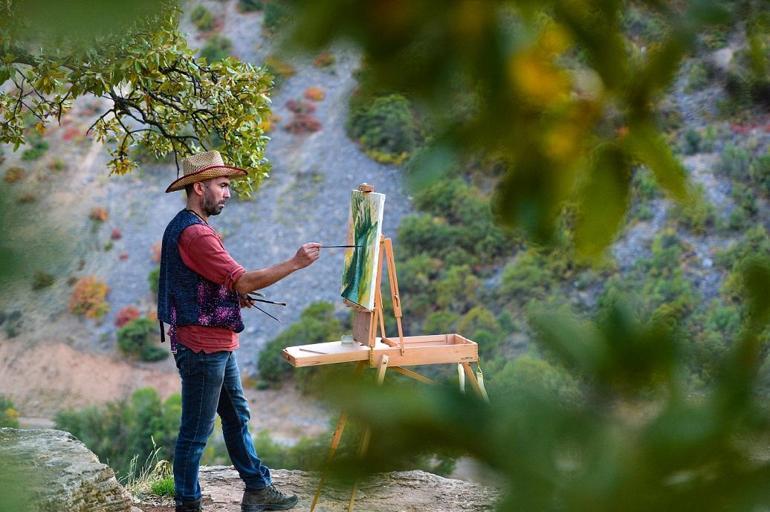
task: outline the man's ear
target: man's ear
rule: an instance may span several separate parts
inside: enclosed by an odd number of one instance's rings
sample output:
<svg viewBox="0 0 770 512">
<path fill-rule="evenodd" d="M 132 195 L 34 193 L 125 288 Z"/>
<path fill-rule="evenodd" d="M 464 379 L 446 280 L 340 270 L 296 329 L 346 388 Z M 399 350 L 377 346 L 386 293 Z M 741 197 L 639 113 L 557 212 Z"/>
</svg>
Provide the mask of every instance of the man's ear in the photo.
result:
<svg viewBox="0 0 770 512">
<path fill-rule="evenodd" d="M 204 195 L 204 187 L 203 182 L 197 182 L 193 183 L 193 189 L 196 194 L 200 195 Z"/>
</svg>

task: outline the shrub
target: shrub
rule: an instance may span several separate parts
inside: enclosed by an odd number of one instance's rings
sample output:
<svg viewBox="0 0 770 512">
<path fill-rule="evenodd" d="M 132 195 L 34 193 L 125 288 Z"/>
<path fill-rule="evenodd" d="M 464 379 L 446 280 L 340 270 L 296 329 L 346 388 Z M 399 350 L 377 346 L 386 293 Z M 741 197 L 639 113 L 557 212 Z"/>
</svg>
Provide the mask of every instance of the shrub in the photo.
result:
<svg viewBox="0 0 770 512">
<path fill-rule="evenodd" d="M 329 67 L 335 64 L 336 60 L 335 56 L 332 52 L 328 51 L 323 51 L 317 55 L 313 62 L 313 65 L 318 68 L 324 68 Z"/>
<path fill-rule="evenodd" d="M 310 114 L 295 114 L 289 122 L 284 126 L 284 130 L 295 135 L 311 133 L 321 130 L 322 126 L 321 122 L 314 116 Z"/>
<path fill-rule="evenodd" d="M 204 6 L 199 4 L 192 11 L 190 16 L 191 20 L 198 30 L 205 32 L 207 32 L 213 29 L 215 22 L 214 17 L 210 11 Z"/>
<path fill-rule="evenodd" d="M 315 302 L 309 306 L 302 312 L 298 321 L 293 324 L 263 347 L 259 355 L 258 368 L 261 378 L 271 384 L 277 384 L 288 377 L 291 373 L 291 366 L 283 360 L 281 353 L 284 348 L 289 346 L 323 342 L 339 339 L 342 333 L 342 326 L 340 322 L 334 315 L 334 308 L 332 304 L 327 302 Z"/>
<path fill-rule="evenodd" d="M 754 159 L 750 165 L 749 172 L 751 179 L 756 186 L 759 192 L 766 196 L 770 196 L 770 149 L 768 152 Z"/>
<path fill-rule="evenodd" d="M 41 271 L 36 271 L 33 276 L 32 282 L 32 286 L 33 290 L 40 290 L 49 287 L 54 283 L 55 279 L 54 275 Z"/>
<path fill-rule="evenodd" d="M 21 311 L 15 310 L 8 314 L 4 312 L 0 312 L 0 318 L 2 321 L 4 330 L 8 338 L 14 338 L 19 334 L 22 324 L 23 324 Z"/>
<path fill-rule="evenodd" d="M 545 256 L 535 249 L 529 249 L 518 254 L 513 261 L 504 267 L 500 286 L 498 292 L 503 298 L 512 299 L 520 303 L 525 303 L 532 299 L 543 299 L 558 285 L 557 278 L 547 263 Z"/>
<path fill-rule="evenodd" d="M 99 407 L 94 406 L 79 410 L 63 410 L 55 416 L 55 425 L 57 429 L 66 430 L 74 435 L 99 457 L 101 461 L 110 465 L 122 479 L 131 476 L 132 459 L 146 461 L 157 448 L 159 459 L 172 460 L 181 412 L 181 399 L 179 394 L 172 395 L 163 402 L 154 388 L 143 388 L 134 392 L 130 399 L 118 400 Z"/>
<path fill-rule="evenodd" d="M 451 245 L 456 237 L 456 229 L 448 225 L 444 220 L 425 214 L 412 214 L 404 217 L 398 227 L 398 242 L 403 254 L 407 258 L 421 254 L 426 254 L 439 259 L 443 257 L 446 247 Z"/>
<path fill-rule="evenodd" d="M 37 133 L 35 133 L 27 139 L 27 143 L 30 147 L 22 152 L 21 159 L 25 161 L 37 160 L 48 150 L 49 144 L 42 136 Z"/>
<path fill-rule="evenodd" d="M 69 309 L 73 314 L 85 316 L 86 318 L 97 319 L 102 317 L 109 310 L 109 306 L 106 300 L 106 296 L 109 290 L 108 286 L 101 280 L 93 276 L 85 276 L 76 281 L 69 303 Z"/>
<path fill-rule="evenodd" d="M 492 356 L 504 342 L 504 334 L 501 327 L 493 313 L 483 306 L 479 305 L 469 310 L 458 322 L 458 333 L 478 343 L 479 347 L 479 355 L 485 358 Z"/>
<path fill-rule="evenodd" d="M 288 110 L 295 114 L 311 114 L 315 112 L 316 106 L 312 103 L 307 102 L 301 99 L 289 100 L 285 103 Z"/>
<path fill-rule="evenodd" d="M 442 278 L 436 283 L 436 296 L 435 301 L 438 307 L 445 310 L 459 313 L 463 313 L 472 307 L 478 300 L 478 293 L 481 284 L 479 279 L 471 273 L 470 268 L 464 265 L 450 267 L 446 272 Z"/>
<path fill-rule="evenodd" d="M 422 135 L 416 119 L 406 98 L 397 94 L 393 94 L 386 96 L 378 97 L 369 104 L 357 109 L 352 109 L 348 123 L 348 130 L 351 137 L 360 143 L 368 155 L 379 162 L 399 164 L 403 163 L 422 141 Z"/>
<path fill-rule="evenodd" d="M 265 60 L 265 66 L 268 70 L 276 79 L 276 86 L 280 84 L 281 81 L 296 74 L 296 68 L 289 63 L 275 55 L 269 55 Z"/>
<path fill-rule="evenodd" d="M 697 130 L 690 128 L 685 132 L 684 136 L 684 140 L 682 144 L 682 149 L 685 155 L 692 155 L 698 153 L 700 150 L 701 139 L 702 139 L 700 134 Z"/>
<path fill-rule="evenodd" d="M 695 61 L 690 67 L 687 73 L 687 77 L 686 92 L 696 92 L 708 85 L 709 76 L 705 65 L 699 61 Z"/>
<path fill-rule="evenodd" d="M 115 326 L 119 328 L 136 319 L 141 316 L 139 309 L 134 306 L 126 306 L 118 311 L 115 321 Z"/>
<path fill-rule="evenodd" d="M 459 318 L 459 315 L 453 312 L 447 311 L 437 311 L 429 314 L 423 323 L 422 332 L 425 334 L 444 334 L 457 331 L 456 325 Z"/>
<path fill-rule="evenodd" d="M 91 209 L 89 214 L 89 218 L 93 221 L 101 223 L 101 222 L 105 222 L 109 219 L 109 214 L 106 208 L 102 207 L 95 207 Z"/>
<path fill-rule="evenodd" d="M 530 394 L 534 393 L 556 398 L 563 404 L 573 404 L 581 400 L 582 396 L 578 381 L 564 369 L 557 367 L 542 359 L 529 355 L 525 355 L 506 363 L 501 370 L 495 372 L 494 377 L 489 379 L 489 393 L 491 401 L 497 397 L 509 397 L 514 400 L 519 399 L 525 400 L 535 398 Z"/>
<path fill-rule="evenodd" d="M 732 144 L 727 144 L 724 149 L 717 165 L 717 170 L 729 177 L 734 178 L 744 178 L 748 176 L 750 160 L 749 153 L 745 150 Z"/>
<path fill-rule="evenodd" d="M 147 318 L 137 318 L 130 321 L 118 330 L 117 336 L 119 349 L 125 354 L 143 361 L 153 362 L 167 358 L 170 353 L 159 345 L 158 324 Z"/>
<path fill-rule="evenodd" d="M 322 101 L 325 97 L 325 92 L 322 88 L 318 87 L 308 87 L 304 93 L 304 97 L 309 100 L 317 102 Z"/>
<path fill-rule="evenodd" d="M 264 4 L 263 0 L 238 0 L 238 7 L 241 12 L 249 12 L 260 11 L 264 8 Z"/>
<path fill-rule="evenodd" d="M 175 492 L 174 480 L 173 476 L 168 476 L 156 481 L 151 484 L 151 492 L 155 495 L 160 496 L 173 497 Z"/>
<path fill-rule="evenodd" d="M 677 203 L 674 207 L 672 213 L 674 217 L 687 229 L 697 234 L 704 234 L 715 225 L 716 212 L 712 203 L 706 198 L 703 186 L 699 184 L 695 189 L 693 195 L 683 204 Z"/>
<path fill-rule="evenodd" d="M 157 266 L 151 270 L 148 275 L 148 281 L 149 287 L 154 297 L 157 297 L 159 290 L 159 280 L 160 266 Z"/>
<path fill-rule="evenodd" d="M 19 167 L 11 167 L 6 170 L 4 177 L 4 182 L 11 184 L 16 183 L 23 179 L 26 174 L 26 169 Z"/>
<path fill-rule="evenodd" d="M 19 423 L 18 418 L 19 414 L 11 400 L 0 393 L 0 427 L 19 428 Z"/>
<path fill-rule="evenodd" d="M 281 27 L 287 23 L 290 17 L 290 9 L 285 0 L 266 0 L 264 6 L 263 27 L 270 33 L 276 33 Z"/>
<path fill-rule="evenodd" d="M 219 35 L 215 35 L 209 39 L 200 51 L 200 56 L 205 58 L 209 62 L 213 62 L 222 60 L 228 57 L 233 48 L 232 41 L 227 37 Z"/>
</svg>

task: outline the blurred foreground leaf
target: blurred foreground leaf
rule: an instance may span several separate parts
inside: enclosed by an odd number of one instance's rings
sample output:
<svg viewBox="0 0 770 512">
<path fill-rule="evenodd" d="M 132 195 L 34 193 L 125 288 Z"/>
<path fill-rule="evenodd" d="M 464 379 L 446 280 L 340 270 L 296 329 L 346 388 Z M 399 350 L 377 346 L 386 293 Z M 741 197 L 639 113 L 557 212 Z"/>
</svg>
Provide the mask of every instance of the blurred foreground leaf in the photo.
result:
<svg viewBox="0 0 770 512">
<path fill-rule="evenodd" d="M 674 318 L 638 319 L 632 311 L 618 302 L 593 321 L 551 313 L 537 314 L 533 320 L 546 355 L 580 381 L 579 399 L 565 401 L 546 380 L 532 379 L 520 382 L 502 394 L 492 395 L 490 404 L 450 388 L 392 384 L 381 387 L 356 382 L 339 384 L 329 393 L 334 403 L 374 429 L 369 452 L 363 460 L 353 456 L 337 461 L 336 472 L 350 479 L 392 469 L 400 459 L 415 453 L 451 449 L 469 454 L 497 472 L 506 488 L 507 494 L 497 510 L 641 511 L 660 510 L 762 510 L 770 504 L 770 462 L 765 455 L 770 437 L 770 411 L 754 391 L 759 358 L 754 357 L 765 341 L 759 338 L 770 314 L 770 302 L 761 291 L 770 286 L 770 266 L 767 260 L 749 262 L 744 272 L 751 315 L 722 365 L 722 376 L 714 387 L 698 397 L 687 395 L 683 377 L 685 370 Z"/>
<path fill-rule="evenodd" d="M 583 213 L 574 220 L 576 241 L 583 256 L 596 257 L 611 243 L 621 226 L 628 203 L 631 166 L 642 164 L 651 168 L 659 185 L 677 201 L 689 199 L 688 188 L 683 168 L 663 138 L 667 127 L 659 120 L 657 104 L 673 80 L 685 56 L 695 48 L 697 34 L 716 24 L 725 25 L 740 15 L 744 20 L 769 11 L 767 2 L 724 2 L 717 0 L 675 2 L 587 1 L 514 1 L 492 2 L 427 0 L 405 1 L 293 0 L 295 23 L 288 39 L 291 46 L 315 52 L 340 39 L 360 47 L 368 79 L 361 86 L 401 92 L 421 103 L 434 120 L 434 144 L 444 148 L 414 162 L 415 183 L 424 186 L 441 179 L 442 155 L 482 156 L 500 162 L 505 171 L 498 181 L 495 208 L 502 224 L 523 229 L 539 242 L 552 242 L 565 205 L 578 202 Z M 626 31 L 624 16 L 630 8 L 642 9 L 662 25 L 657 39 L 640 43 Z"/>
</svg>

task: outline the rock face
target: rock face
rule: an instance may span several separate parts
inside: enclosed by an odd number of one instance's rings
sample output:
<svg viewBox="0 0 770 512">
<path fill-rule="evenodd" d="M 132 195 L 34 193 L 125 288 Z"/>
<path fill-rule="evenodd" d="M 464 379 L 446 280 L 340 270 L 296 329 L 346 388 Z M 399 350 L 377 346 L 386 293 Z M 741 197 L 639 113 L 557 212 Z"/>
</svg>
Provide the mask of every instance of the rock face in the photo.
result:
<svg viewBox="0 0 770 512">
<path fill-rule="evenodd" d="M 116 480 L 113 470 L 106 465 L 99 462 L 98 458 L 79 441 L 69 433 L 56 430 L 24 430 L 0 428 L 0 509 L 5 510 L 40 512 L 129 512 L 132 508 L 130 495 Z"/>
<path fill-rule="evenodd" d="M 359 483 L 353 510 L 371 512 L 421 512 L 492 511 L 501 493 L 495 489 L 464 481 L 445 478 L 421 471 L 407 471 L 384 474 Z M 201 467 L 201 484 L 204 496 L 203 501 L 206 512 L 235 512 L 240 510 L 243 485 L 236 471 L 229 466 Z M 318 481 L 318 475 L 301 471 L 287 470 L 272 470 L 273 481 L 281 491 L 298 494 L 300 500 L 295 510 L 309 510 Z M 335 488 L 325 485 L 315 511 L 321 512 L 346 511 L 351 491 L 349 487 Z"/>
</svg>

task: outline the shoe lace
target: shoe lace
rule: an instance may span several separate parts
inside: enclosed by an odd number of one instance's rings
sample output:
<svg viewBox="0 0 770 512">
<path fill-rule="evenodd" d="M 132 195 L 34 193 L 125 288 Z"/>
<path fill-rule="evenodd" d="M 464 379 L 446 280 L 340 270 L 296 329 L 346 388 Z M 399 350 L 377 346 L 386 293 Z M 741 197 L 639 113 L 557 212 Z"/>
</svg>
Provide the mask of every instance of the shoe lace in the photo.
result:
<svg viewBox="0 0 770 512">
<path fill-rule="evenodd" d="M 288 495 L 285 494 L 277 489 L 274 485 L 269 485 L 266 490 L 267 497 L 272 500 L 283 500 L 288 498 Z"/>
</svg>

